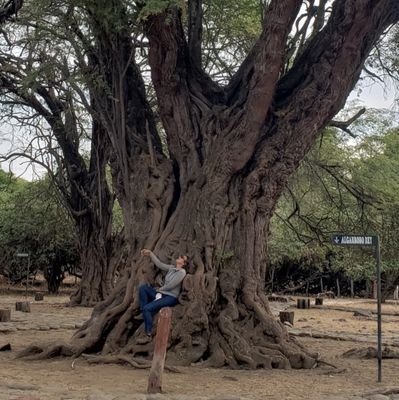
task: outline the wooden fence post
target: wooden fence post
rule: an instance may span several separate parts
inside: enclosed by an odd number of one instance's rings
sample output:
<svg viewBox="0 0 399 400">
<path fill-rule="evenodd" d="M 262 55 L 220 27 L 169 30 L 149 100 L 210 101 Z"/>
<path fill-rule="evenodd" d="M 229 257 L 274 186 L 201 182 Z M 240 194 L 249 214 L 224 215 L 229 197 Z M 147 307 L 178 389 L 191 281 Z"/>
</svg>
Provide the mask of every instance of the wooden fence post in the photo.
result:
<svg viewBox="0 0 399 400">
<path fill-rule="evenodd" d="M 306 309 L 310 308 L 310 299 L 297 299 L 297 308 L 300 309 Z"/>
<path fill-rule="evenodd" d="M 11 310 L 9 309 L 0 309 L 0 322 L 9 322 L 11 319 Z"/>
<path fill-rule="evenodd" d="M 18 301 L 17 303 L 16 301 L 16 311 L 26 312 L 29 313 L 31 312 L 30 303 L 25 301 L 23 302 Z"/>
<path fill-rule="evenodd" d="M 148 381 L 147 393 L 161 393 L 162 389 L 162 378 L 165 360 L 169 334 L 171 322 L 171 316 L 172 312 L 170 307 L 165 307 L 160 310 L 158 319 L 153 359 Z"/>
<path fill-rule="evenodd" d="M 280 321 L 283 323 L 287 321 L 288 322 L 292 325 L 294 324 L 294 312 L 292 311 L 280 311 L 279 313 Z"/>
</svg>

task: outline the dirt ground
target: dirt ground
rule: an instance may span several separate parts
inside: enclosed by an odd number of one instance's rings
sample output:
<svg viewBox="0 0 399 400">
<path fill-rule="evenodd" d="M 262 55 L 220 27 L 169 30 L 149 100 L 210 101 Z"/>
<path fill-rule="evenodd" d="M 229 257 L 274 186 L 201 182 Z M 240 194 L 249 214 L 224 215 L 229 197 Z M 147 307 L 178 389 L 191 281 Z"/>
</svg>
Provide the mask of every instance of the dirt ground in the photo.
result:
<svg viewBox="0 0 399 400">
<path fill-rule="evenodd" d="M 322 359 L 337 366 L 337 370 L 325 365 L 311 370 L 249 370 L 208 369 L 197 367 L 181 368 L 181 374 L 165 372 L 163 382 L 164 398 L 211 398 L 216 400 L 251 399 L 344 399 L 377 391 L 382 394 L 389 387 L 399 394 L 399 359 L 382 361 L 382 383 L 377 383 L 377 360 L 349 360 L 341 356 L 344 352 L 355 347 L 375 346 L 377 321 L 353 316 L 352 308 L 376 310 L 376 304 L 373 300 L 349 299 L 325 299 L 322 307 L 305 310 L 296 309 L 293 301 L 291 307 L 295 314 L 294 327 L 292 331 L 305 346 L 321 353 Z M 100 400 L 113 399 L 145 398 L 149 370 L 135 370 L 128 366 L 114 365 L 89 365 L 85 360 L 78 360 L 73 370 L 70 359 L 65 358 L 41 361 L 25 361 L 14 359 L 16 352 L 33 342 L 49 342 L 61 339 L 68 340 L 79 325 L 90 316 L 91 309 L 66 307 L 68 296 L 46 296 L 42 302 L 34 301 L 30 293 L 26 299 L 23 292 L 18 294 L 0 291 L 0 309 L 11 308 L 11 323 L 0 323 L 0 347 L 10 342 L 13 350 L 0 352 L 0 400 L 29 399 L 33 400 L 80 399 Z M 382 306 L 383 312 L 392 315 L 384 315 L 382 328 L 384 341 L 394 345 L 395 350 L 399 350 L 399 305 L 393 301 Z M 31 301 L 31 313 L 15 312 L 15 301 Z M 341 340 L 309 337 L 312 333 L 316 336 L 340 336 Z M 285 308 L 286 304 L 272 304 L 277 315 L 279 306 Z M 329 309 L 337 306 L 344 307 L 347 311 Z M 361 342 L 347 341 L 355 335 Z"/>
</svg>

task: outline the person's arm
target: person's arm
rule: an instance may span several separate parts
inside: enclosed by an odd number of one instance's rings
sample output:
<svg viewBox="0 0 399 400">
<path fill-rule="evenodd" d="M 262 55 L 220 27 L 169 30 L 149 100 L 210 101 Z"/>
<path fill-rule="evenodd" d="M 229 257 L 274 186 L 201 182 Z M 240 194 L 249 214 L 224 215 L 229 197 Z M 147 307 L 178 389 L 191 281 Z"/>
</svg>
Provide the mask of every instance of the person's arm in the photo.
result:
<svg viewBox="0 0 399 400">
<path fill-rule="evenodd" d="M 166 284 L 165 284 L 157 290 L 160 291 L 169 291 L 173 289 L 181 283 L 186 275 L 186 271 L 183 269 L 181 269 L 174 274 L 172 279 Z"/>
<path fill-rule="evenodd" d="M 158 268 L 162 270 L 167 271 L 171 268 L 175 267 L 174 266 L 169 264 L 164 264 L 166 263 L 161 262 L 155 254 L 151 252 L 150 255 L 150 257 L 153 262 Z"/>
</svg>

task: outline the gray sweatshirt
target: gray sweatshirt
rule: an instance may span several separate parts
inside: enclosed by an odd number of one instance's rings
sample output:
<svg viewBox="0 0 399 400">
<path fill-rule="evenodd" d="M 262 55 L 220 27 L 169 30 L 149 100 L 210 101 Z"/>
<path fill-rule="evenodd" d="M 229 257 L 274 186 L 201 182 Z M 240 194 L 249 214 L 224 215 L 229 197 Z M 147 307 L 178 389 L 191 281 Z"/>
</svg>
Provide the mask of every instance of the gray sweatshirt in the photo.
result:
<svg viewBox="0 0 399 400">
<path fill-rule="evenodd" d="M 158 268 L 162 270 L 167 271 L 165 278 L 164 285 L 158 289 L 158 293 L 159 292 L 166 295 L 172 296 L 177 298 L 181 292 L 181 288 L 182 282 L 186 274 L 185 268 L 177 269 L 174 265 L 162 263 L 151 251 L 150 257 L 153 262 Z"/>
</svg>

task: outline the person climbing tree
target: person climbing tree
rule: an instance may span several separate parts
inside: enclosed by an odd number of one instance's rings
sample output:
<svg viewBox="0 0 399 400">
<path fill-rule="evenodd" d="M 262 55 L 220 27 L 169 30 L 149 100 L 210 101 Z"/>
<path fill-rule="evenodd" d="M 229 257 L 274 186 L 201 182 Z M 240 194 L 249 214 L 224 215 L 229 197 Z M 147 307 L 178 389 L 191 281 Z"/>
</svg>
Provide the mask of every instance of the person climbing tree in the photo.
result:
<svg viewBox="0 0 399 400">
<path fill-rule="evenodd" d="M 142 249 L 141 254 L 145 256 L 149 256 L 155 265 L 160 269 L 167 272 L 163 286 L 157 289 L 147 284 L 144 284 L 139 287 L 139 294 L 140 308 L 143 315 L 146 336 L 140 339 L 138 343 L 141 344 L 147 343 L 152 339 L 153 319 L 154 315 L 163 307 L 174 307 L 179 303 L 178 298 L 181 291 L 182 282 L 187 273 L 184 268 L 187 264 L 187 256 L 180 256 L 175 260 L 175 265 L 162 263 L 154 253 L 147 249 Z"/>
</svg>

